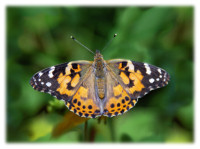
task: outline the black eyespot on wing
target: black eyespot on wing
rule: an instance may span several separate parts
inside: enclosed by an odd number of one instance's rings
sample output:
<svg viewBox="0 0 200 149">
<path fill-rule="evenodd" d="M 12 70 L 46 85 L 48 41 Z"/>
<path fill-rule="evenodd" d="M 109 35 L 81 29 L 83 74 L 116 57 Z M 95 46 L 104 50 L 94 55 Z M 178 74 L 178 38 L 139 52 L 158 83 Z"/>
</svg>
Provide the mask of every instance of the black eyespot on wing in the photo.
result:
<svg viewBox="0 0 200 149">
<path fill-rule="evenodd" d="M 94 114 L 91 115 L 93 119 L 94 118 L 97 116 Z"/>
<path fill-rule="evenodd" d="M 110 117 L 113 115 L 110 113 L 108 113 L 107 116 Z"/>
<path fill-rule="evenodd" d="M 79 100 L 78 105 L 79 106 L 81 106 L 81 102 Z"/>
<path fill-rule="evenodd" d="M 75 99 L 74 98 L 73 103 L 77 103 L 77 99 Z"/>
<path fill-rule="evenodd" d="M 92 105 L 90 105 L 89 104 L 88 109 L 92 109 Z"/>
<path fill-rule="evenodd" d="M 100 110 L 96 110 L 95 113 L 100 113 Z"/>
<path fill-rule="evenodd" d="M 109 106 L 112 108 L 114 108 L 115 105 L 113 103 Z"/>
<path fill-rule="evenodd" d="M 129 97 L 126 96 L 125 99 L 127 101 L 129 101 Z"/>
</svg>

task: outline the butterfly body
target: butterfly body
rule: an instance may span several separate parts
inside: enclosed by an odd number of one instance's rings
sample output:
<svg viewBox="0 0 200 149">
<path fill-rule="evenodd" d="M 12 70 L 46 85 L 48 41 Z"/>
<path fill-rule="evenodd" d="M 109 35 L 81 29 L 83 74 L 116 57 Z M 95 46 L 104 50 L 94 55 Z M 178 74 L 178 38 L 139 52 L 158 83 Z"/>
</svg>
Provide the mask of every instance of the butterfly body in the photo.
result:
<svg viewBox="0 0 200 149">
<path fill-rule="evenodd" d="M 97 93 L 96 98 L 100 98 L 98 99 L 103 100 L 105 98 L 106 84 L 106 71 L 107 71 L 105 66 L 105 62 L 103 58 L 103 57 L 97 49 L 96 54 L 96 55 L 94 59 L 93 68 L 95 75 L 95 81 L 96 91 Z"/>
<path fill-rule="evenodd" d="M 69 110 L 82 117 L 96 118 L 96 117 L 104 115 L 105 116 L 111 117 L 123 114 L 135 106 L 139 98 L 143 97 L 145 95 L 150 91 L 164 86 L 168 84 L 169 78 L 168 73 L 164 70 L 155 66 L 144 63 L 136 62 L 128 60 L 120 59 L 108 60 L 104 60 L 103 57 L 97 49 L 94 61 L 74 61 L 67 63 L 62 64 L 45 69 L 35 74 L 30 81 L 33 88 L 39 91 L 48 93 L 57 98 L 61 100 L 64 100 Z"/>
</svg>

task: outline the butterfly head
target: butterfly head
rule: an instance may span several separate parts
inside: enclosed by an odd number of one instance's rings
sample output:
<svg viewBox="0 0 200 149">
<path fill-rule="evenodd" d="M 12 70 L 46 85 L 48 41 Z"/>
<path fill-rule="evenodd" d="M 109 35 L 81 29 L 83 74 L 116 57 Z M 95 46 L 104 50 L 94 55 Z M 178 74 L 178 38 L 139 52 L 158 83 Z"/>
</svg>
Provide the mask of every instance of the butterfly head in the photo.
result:
<svg viewBox="0 0 200 149">
<path fill-rule="evenodd" d="M 102 60 L 103 58 L 103 56 L 101 55 L 99 50 L 96 50 L 96 53 L 94 57 L 94 60 L 99 61 L 97 60 Z"/>
</svg>

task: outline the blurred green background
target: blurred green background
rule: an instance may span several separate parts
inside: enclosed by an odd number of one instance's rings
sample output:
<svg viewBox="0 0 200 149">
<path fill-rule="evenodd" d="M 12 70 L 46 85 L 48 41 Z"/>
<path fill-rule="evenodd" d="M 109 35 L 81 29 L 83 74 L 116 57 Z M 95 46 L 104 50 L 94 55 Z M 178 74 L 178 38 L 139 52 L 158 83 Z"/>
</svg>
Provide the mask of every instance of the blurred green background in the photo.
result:
<svg viewBox="0 0 200 149">
<path fill-rule="evenodd" d="M 97 119 L 88 119 L 87 140 L 93 142 L 190 142 L 194 141 L 193 113 L 194 107 L 193 86 L 194 52 L 193 41 L 194 11 L 193 7 L 71 7 L 14 7 L 8 6 L 6 10 L 7 42 L 6 68 L 7 74 L 6 125 L 7 127 L 6 134 L 8 142 L 83 142 L 84 138 L 84 122 L 79 122 L 76 126 L 73 118 L 69 119 L 69 111 L 62 102 L 47 94 L 36 91 L 29 85 L 29 81 L 33 74 L 47 67 L 74 60 L 93 60 L 93 55 L 69 38 L 72 35 L 88 47 L 93 50 L 97 49 L 101 50 L 116 32 L 118 35 L 113 41 L 102 53 L 105 59 L 111 59 L 118 58 L 150 63 L 168 71 L 171 77 L 169 84 L 165 87 L 151 92 L 140 100 L 135 107 L 128 112 L 121 116 L 110 118 L 99 123 Z M 60 127 L 60 123 L 72 125 L 71 127 L 67 126 Z"/>
</svg>

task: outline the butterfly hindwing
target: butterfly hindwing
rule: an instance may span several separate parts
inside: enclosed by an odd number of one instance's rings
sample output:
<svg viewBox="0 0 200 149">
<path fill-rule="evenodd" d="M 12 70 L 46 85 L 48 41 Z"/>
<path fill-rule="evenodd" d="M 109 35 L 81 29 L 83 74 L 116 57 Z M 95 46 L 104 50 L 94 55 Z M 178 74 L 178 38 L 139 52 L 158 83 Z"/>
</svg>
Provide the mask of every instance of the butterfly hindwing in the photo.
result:
<svg viewBox="0 0 200 149">
<path fill-rule="evenodd" d="M 147 64 L 148 63 L 142 63 L 128 60 L 114 59 L 115 60 L 111 60 L 107 61 L 108 67 L 115 73 L 117 78 L 118 78 L 119 82 L 129 95 L 130 95 L 131 99 L 135 99 L 140 98 L 146 94 L 150 91 L 164 86 L 168 84 L 169 78 L 169 74 L 164 70 L 155 66 Z"/>
<path fill-rule="evenodd" d="M 108 73 L 106 74 L 107 86 L 106 99 L 107 99 L 105 103 L 104 112 L 104 116 L 112 117 L 115 116 L 120 115 L 126 112 L 130 109 L 136 104 L 137 100 L 135 99 L 131 99 L 131 97 L 130 96 L 119 82 L 117 79 L 116 75 L 111 71 L 108 70 Z"/>
<path fill-rule="evenodd" d="M 100 112 L 99 102 L 96 97 L 95 86 L 94 82 L 95 76 L 91 67 L 90 69 L 87 73 L 85 77 L 83 82 L 81 84 L 77 91 L 74 95 L 71 101 L 72 102 L 67 103 L 67 105 L 70 110 L 71 111 L 78 115 L 82 117 L 93 118 L 95 118 L 101 115 Z"/>
</svg>

